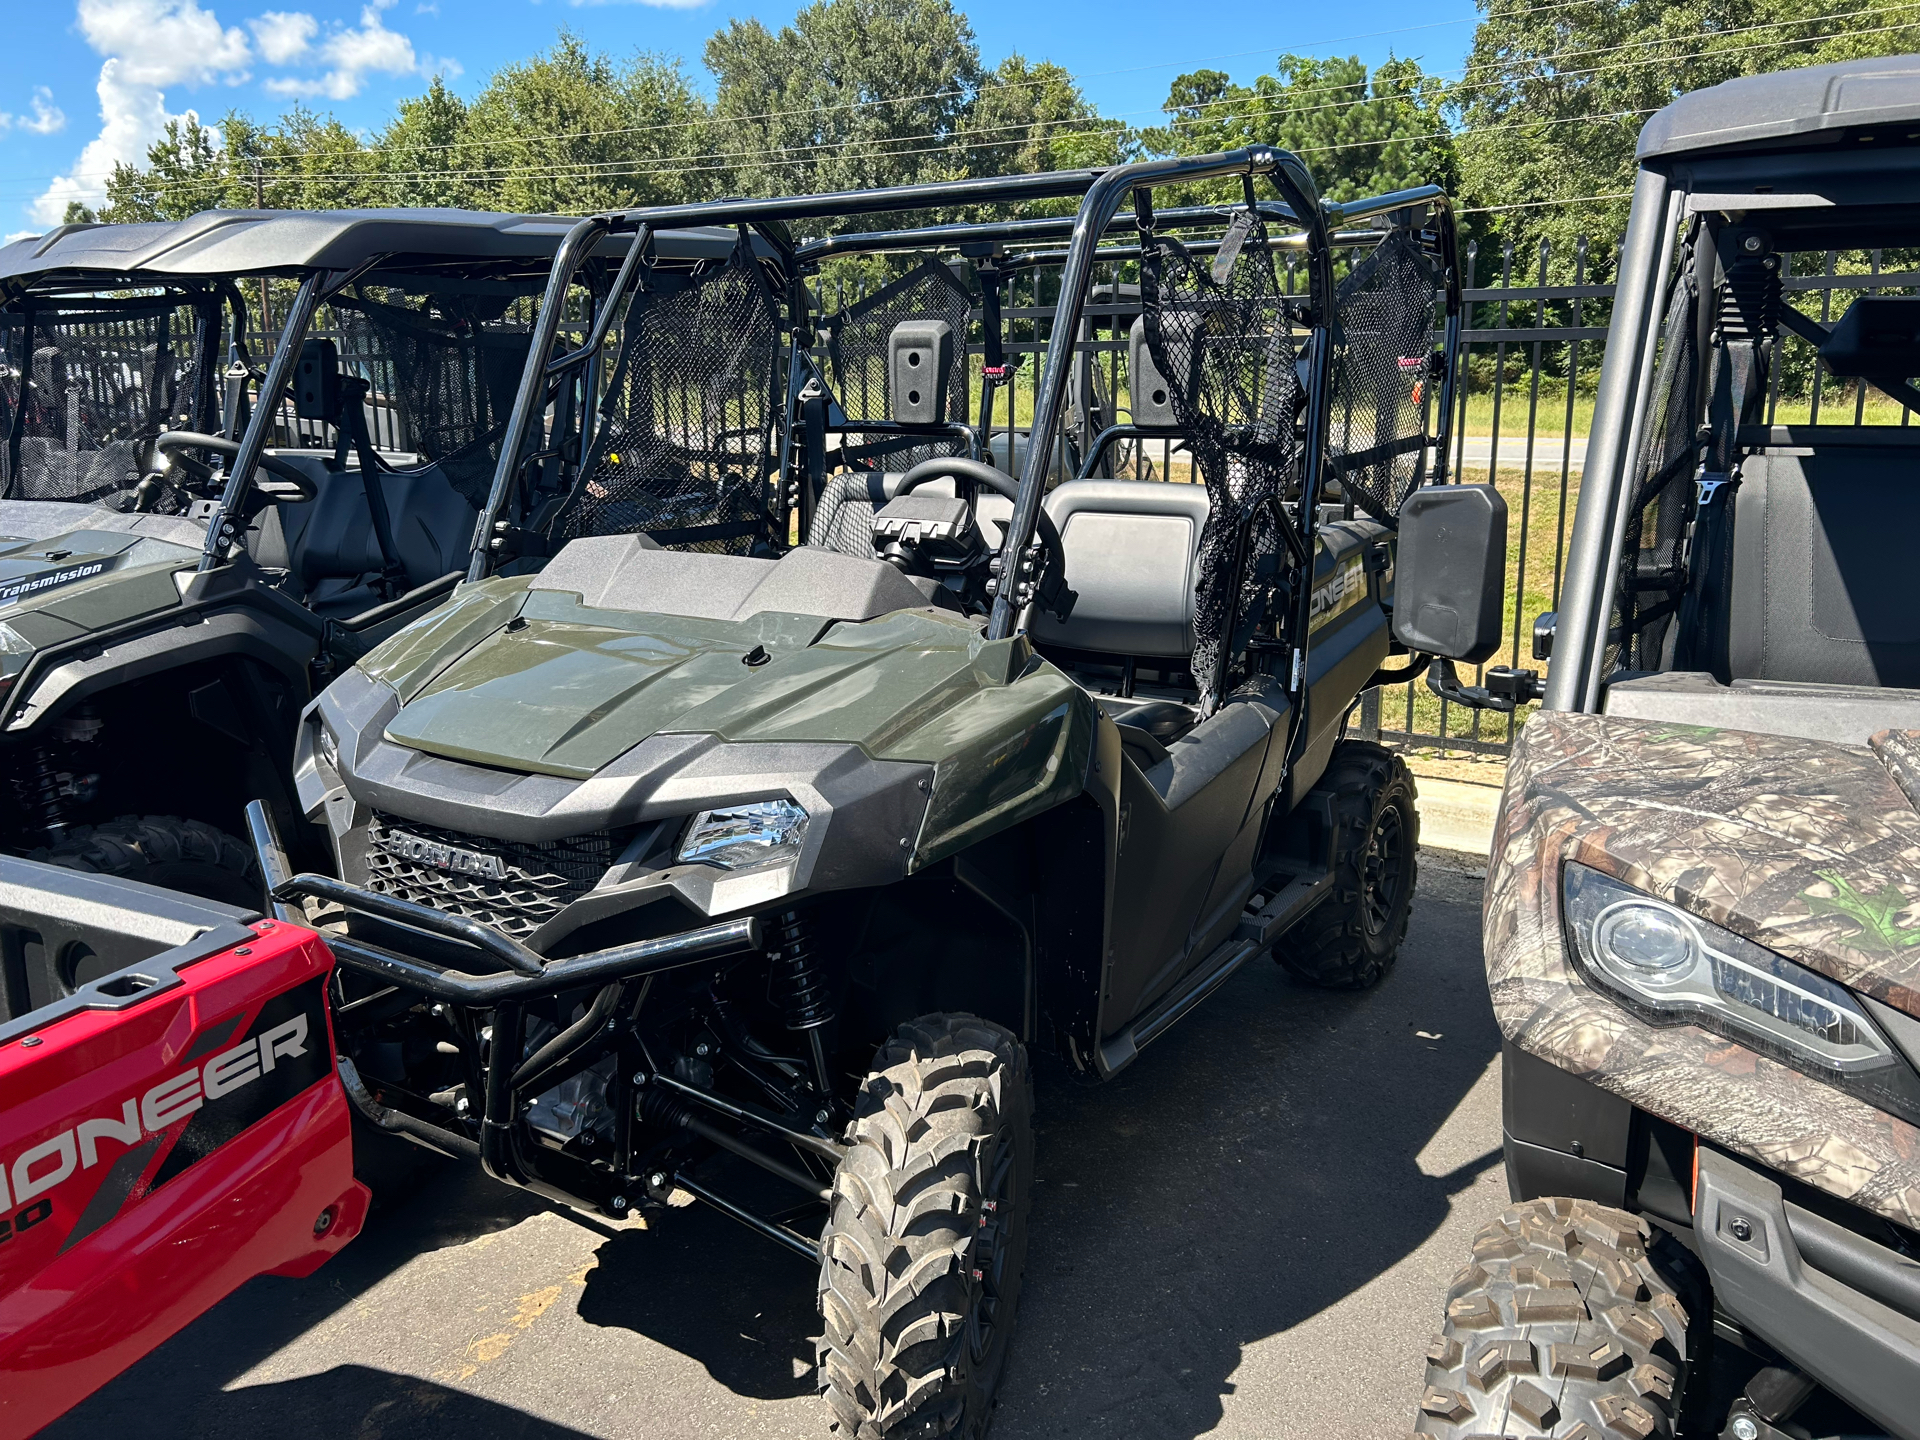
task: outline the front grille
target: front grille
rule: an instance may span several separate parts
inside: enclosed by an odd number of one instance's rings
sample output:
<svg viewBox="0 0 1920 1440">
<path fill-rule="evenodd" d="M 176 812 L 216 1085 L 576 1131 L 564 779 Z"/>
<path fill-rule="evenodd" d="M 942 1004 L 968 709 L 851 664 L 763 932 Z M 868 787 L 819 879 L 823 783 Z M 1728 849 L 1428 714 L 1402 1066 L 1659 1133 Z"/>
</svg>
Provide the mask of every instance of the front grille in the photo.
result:
<svg viewBox="0 0 1920 1440">
<path fill-rule="evenodd" d="M 448 830 L 375 812 L 368 831 L 368 889 L 479 921 L 510 937 L 522 940 L 599 882 L 633 833 L 630 829 L 600 831 L 553 841 L 513 842 Z M 396 842 L 415 851 L 439 846 L 458 853 L 444 865 L 393 851 Z"/>
</svg>

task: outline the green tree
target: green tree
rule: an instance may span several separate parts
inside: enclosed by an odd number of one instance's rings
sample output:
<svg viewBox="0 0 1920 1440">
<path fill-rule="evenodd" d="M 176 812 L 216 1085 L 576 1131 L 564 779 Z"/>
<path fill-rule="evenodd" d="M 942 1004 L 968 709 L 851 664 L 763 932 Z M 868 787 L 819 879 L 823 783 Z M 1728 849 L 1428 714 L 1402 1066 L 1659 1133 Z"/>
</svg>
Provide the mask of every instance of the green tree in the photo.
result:
<svg viewBox="0 0 1920 1440">
<path fill-rule="evenodd" d="M 160 137 L 148 147 L 145 166 L 117 163 L 106 185 L 107 199 L 98 216 L 109 224 L 178 219 L 221 204 L 226 188 L 226 166 L 215 131 L 202 125 L 197 115 L 190 113 L 182 119 L 168 119 Z"/>
<path fill-rule="evenodd" d="M 1483 12 L 1463 79 L 1452 93 L 1463 126 L 1459 140 L 1463 192 L 1472 206 L 1488 207 L 1501 235 L 1530 257 L 1542 238 L 1566 255 L 1577 237 L 1591 237 L 1604 275 L 1606 257 L 1624 230 L 1637 138 L 1647 116 L 1681 94 L 1739 76 L 1914 49 L 1920 18 L 1908 5 L 1879 0 L 1595 0 L 1589 4 L 1543 7 L 1534 0 L 1480 0 Z"/>
<path fill-rule="evenodd" d="M 1031 173 L 1117 164 L 1130 157 L 1134 139 L 1123 122 L 1100 118 L 1065 69 L 1048 61 L 1032 62 L 1015 53 L 982 80 L 965 123 L 968 174 L 976 176 Z"/>
<path fill-rule="evenodd" d="M 449 171 L 465 168 L 475 202 L 510 211 L 575 213 L 640 204 L 673 203 L 707 191 L 708 109 L 689 84 L 678 61 L 642 52 L 621 63 L 591 49 L 581 37 L 565 30 L 546 53 L 496 73 L 466 113 L 469 147 L 450 152 Z"/>
<path fill-rule="evenodd" d="M 757 20 L 734 20 L 707 41 L 704 61 L 716 79 L 716 161 L 728 165 L 731 191 L 760 195 L 896 185 L 963 175 L 969 158 L 963 132 L 975 97 L 987 79 L 970 25 L 948 0 L 815 0 L 776 34 Z"/>
<path fill-rule="evenodd" d="M 1346 200 L 1429 183 L 1454 189 L 1459 168 L 1445 114 L 1446 88 L 1411 59 L 1390 59 L 1371 71 L 1356 57 L 1321 59 L 1282 54 L 1274 74 L 1259 76 L 1251 86 L 1236 85 L 1222 71 L 1202 70 L 1176 77 L 1163 108 L 1169 123 L 1142 133 L 1143 146 L 1157 155 L 1195 155 L 1262 143 L 1290 151 L 1303 159 L 1324 198 Z"/>
<path fill-rule="evenodd" d="M 397 114 L 379 138 L 375 148 L 379 175 L 384 184 L 387 203 L 402 206 L 472 208 L 486 189 L 469 175 L 477 149 L 472 143 L 468 108 L 436 75 L 425 94 L 402 102 Z"/>
</svg>

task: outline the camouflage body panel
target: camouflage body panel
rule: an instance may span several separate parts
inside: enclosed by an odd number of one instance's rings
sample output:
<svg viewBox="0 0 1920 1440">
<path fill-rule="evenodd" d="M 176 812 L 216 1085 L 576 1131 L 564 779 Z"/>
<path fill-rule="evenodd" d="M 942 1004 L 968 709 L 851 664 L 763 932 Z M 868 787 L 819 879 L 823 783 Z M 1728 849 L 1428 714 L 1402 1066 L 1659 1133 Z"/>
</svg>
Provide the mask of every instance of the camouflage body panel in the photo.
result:
<svg viewBox="0 0 1920 1440">
<path fill-rule="evenodd" d="M 1491 998 L 1503 1035 L 1514 1044 L 1643 1108 L 1767 1166 L 1912 1227 L 1920 1228 L 1920 1130 L 1836 1088 L 1692 1024 L 1653 1027 L 1587 985 L 1569 960 L 1561 915 L 1562 863 L 1571 859 L 1616 877 L 1907 1013 L 1920 1015 L 1920 817 L 1873 750 L 1756 734 L 1562 712 L 1540 712 L 1526 724 L 1510 760 L 1485 897 L 1484 943 Z"/>
</svg>

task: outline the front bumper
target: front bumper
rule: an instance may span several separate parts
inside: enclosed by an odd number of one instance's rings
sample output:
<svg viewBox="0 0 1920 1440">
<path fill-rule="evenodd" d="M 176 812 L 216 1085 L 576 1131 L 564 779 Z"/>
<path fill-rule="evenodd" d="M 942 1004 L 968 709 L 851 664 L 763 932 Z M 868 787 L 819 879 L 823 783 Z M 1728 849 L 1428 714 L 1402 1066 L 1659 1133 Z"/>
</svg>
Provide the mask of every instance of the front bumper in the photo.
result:
<svg viewBox="0 0 1920 1440">
<path fill-rule="evenodd" d="M 1698 1250 L 1712 1278 L 1719 1309 L 1768 1342 L 1794 1364 L 1902 1440 L 1920 1440 L 1920 1265 L 1786 1200 L 1780 1186 L 1762 1172 L 1703 1145 L 1699 1151 L 1695 1214 Z"/>
</svg>

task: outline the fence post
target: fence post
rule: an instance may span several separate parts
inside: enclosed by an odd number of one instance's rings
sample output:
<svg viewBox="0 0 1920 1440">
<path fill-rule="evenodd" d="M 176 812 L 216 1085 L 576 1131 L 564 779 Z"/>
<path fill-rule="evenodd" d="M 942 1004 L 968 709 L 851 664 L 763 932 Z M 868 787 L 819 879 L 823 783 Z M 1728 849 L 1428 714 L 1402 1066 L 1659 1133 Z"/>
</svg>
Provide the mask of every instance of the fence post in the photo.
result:
<svg viewBox="0 0 1920 1440">
<path fill-rule="evenodd" d="M 1360 697 L 1360 712 L 1356 738 L 1371 742 L 1377 742 L 1380 735 L 1380 716 L 1381 704 L 1379 687 L 1375 686 L 1364 690 Z"/>
</svg>

